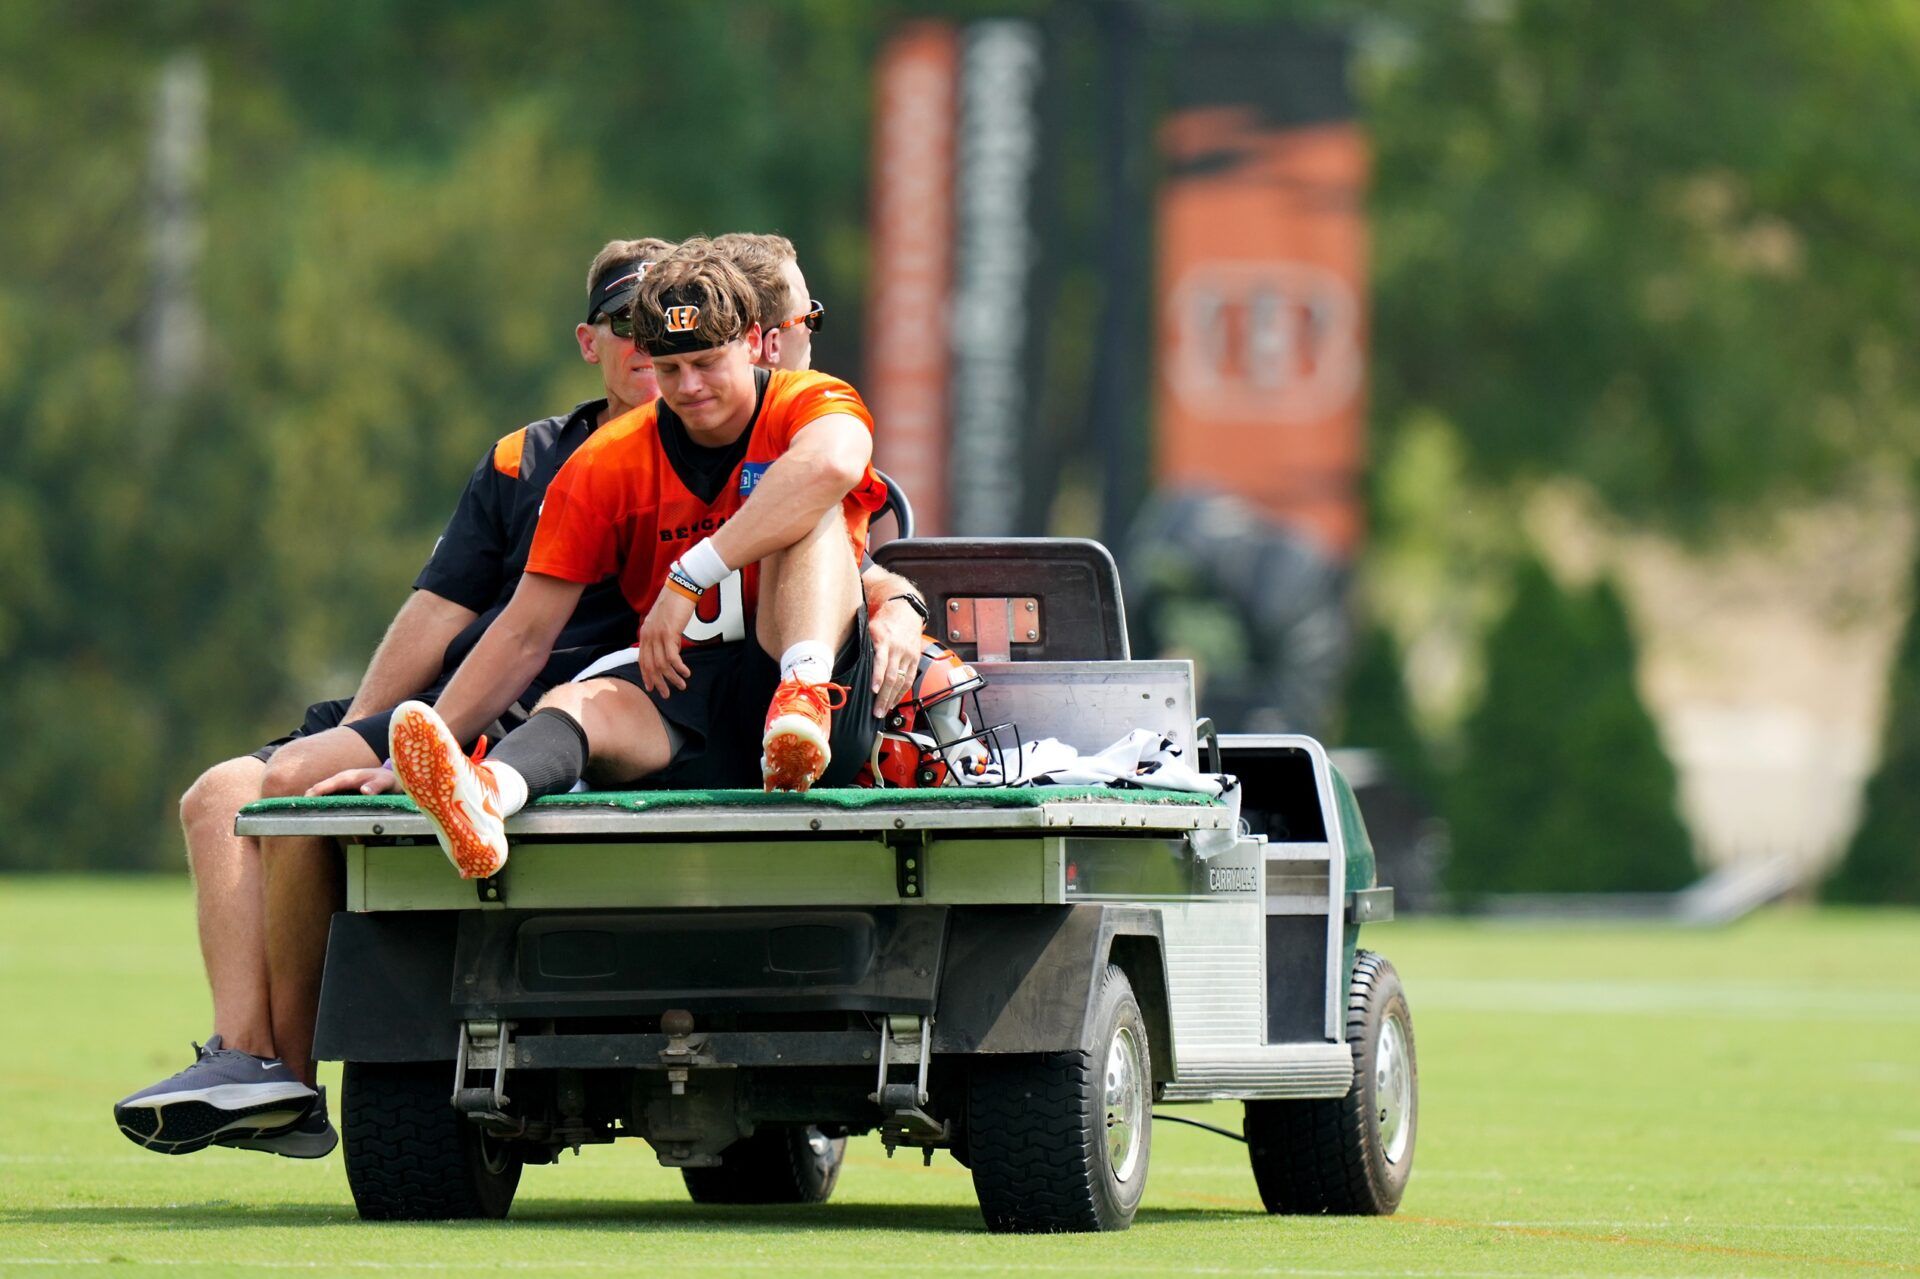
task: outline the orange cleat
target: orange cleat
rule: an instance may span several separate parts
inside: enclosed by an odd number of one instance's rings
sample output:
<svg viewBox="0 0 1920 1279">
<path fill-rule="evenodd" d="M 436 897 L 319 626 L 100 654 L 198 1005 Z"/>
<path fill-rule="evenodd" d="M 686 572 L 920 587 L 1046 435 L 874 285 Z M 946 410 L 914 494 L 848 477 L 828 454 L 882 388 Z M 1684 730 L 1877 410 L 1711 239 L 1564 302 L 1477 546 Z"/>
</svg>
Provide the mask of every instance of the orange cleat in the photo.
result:
<svg viewBox="0 0 1920 1279">
<path fill-rule="evenodd" d="M 480 762 L 485 750 L 484 740 L 470 760 L 435 711 L 419 701 L 408 701 L 396 709 L 390 721 L 389 748 L 394 770 L 404 789 L 433 824 L 442 849 L 463 878 L 483 878 L 497 873 L 507 862 L 508 850 L 496 781 L 491 767 Z"/>
<path fill-rule="evenodd" d="M 764 729 L 762 766 L 764 789 L 804 793 L 824 774 L 832 756 L 830 748 L 831 712 L 845 706 L 849 690 L 840 684 L 808 684 L 794 677 L 781 681 L 771 701 Z"/>
</svg>

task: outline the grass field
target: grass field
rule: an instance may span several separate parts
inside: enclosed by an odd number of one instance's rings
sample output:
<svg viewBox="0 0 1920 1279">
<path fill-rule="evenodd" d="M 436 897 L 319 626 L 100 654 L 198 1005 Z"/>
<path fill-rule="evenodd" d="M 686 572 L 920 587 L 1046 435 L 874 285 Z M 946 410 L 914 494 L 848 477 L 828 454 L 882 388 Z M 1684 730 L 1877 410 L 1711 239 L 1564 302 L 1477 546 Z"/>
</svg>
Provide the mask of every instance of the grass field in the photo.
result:
<svg viewBox="0 0 1920 1279">
<path fill-rule="evenodd" d="M 314 1165 L 221 1149 L 172 1159 L 137 1150 L 113 1128 L 110 1103 L 182 1065 L 208 1022 L 184 880 L 0 880 L 0 1272 L 38 1274 L 108 1264 L 117 1273 L 241 1270 L 947 1274 L 1421 1276 L 1920 1274 L 1920 914 L 1778 911 L 1722 932 L 1401 922 L 1370 930 L 1367 941 L 1400 967 L 1414 1012 L 1421 1066 L 1422 1117 L 1414 1178 L 1398 1217 L 1372 1220 L 1278 1219 L 1263 1215 L 1239 1144 L 1168 1124 L 1155 1131 L 1151 1186 L 1133 1230 L 1113 1237 L 1002 1238 L 983 1233 L 966 1172 L 943 1155 L 928 1170 L 904 1155 L 890 1165 L 874 1141 L 855 1143 L 835 1201 L 821 1209 L 697 1209 L 638 1142 L 529 1170 L 507 1223 L 369 1227 L 355 1219 L 338 1155 Z M 1178 1112 L 1238 1126 L 1237 1107 Z"/>
</svg>

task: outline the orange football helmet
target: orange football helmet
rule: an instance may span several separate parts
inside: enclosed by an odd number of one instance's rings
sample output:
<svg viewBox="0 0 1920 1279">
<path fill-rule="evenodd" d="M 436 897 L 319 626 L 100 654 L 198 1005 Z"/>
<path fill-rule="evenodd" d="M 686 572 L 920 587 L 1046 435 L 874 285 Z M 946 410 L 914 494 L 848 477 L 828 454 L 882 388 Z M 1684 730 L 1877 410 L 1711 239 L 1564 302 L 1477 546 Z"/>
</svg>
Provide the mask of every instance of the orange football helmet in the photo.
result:
<svg viewBox="0 0 1920 1279">
<path fill-rule="evenodd" d="M 868 765 L 862 771 L 856 784 L 879 787 L 933 787 L 962 784 L 962 777 L 981 775 L 997 764 L 1000 780 L 1010 781 L 1002 736 L 1010 733 L 1017 760 L 1018 730 L 1010 723 L 985 726 L 977 695 L 987 680 L 942 642 L 925 635 L 915 678 L 900 703 L 890 712 L 876 736 Z"/>
</svg>

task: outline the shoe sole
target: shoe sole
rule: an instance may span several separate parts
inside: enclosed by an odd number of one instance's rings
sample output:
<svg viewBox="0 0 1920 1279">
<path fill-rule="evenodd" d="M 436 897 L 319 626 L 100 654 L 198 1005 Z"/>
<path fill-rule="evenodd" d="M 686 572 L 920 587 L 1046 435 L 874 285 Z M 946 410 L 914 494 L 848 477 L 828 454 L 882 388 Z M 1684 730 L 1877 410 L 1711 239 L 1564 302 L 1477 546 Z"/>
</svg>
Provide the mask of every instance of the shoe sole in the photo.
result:
<svg viewBox="0 0 1920 1279">
<path fill-rule="evenodd" d="M 405 706 L 390 721 L 390 751 L 396 773 L 411 799 L 433 821 L 440 844 L 449 860 L 464 878 L 483 878 L 499 872 L 506 862 L 505 850 L 497 849 L 474 830 L 457 798 L 456 769 L 450 758 L 446 739 L 431 720 Z"/>
<path fill-rule="evenodd" d="M 252 1136 L 300 1123 L 312 1109 L 314 1095 L 285 1093 L 241 1105 L 222 1105 L 217 1087 L 115 1106 L 115 1119 L 122 1133 L 139 1146 L 165 1154 L 187 1154 L 203 1149 L 224 1134 Z"/>
<path fill-rule="evenodd" d="M 322 1134 L 302 1131 L 269 1131 L 250 1136 L 218 1139 L 214 1144 L 227 1148 L 264 1152 L 295 1159 L 317 1159 L 326 1156 L 338 1145 L 339 1137 L 332 1125 L 328 1124 Z"/>
<path fill-rule="evenodd" d="M 831 752 L 817 725 L 810 718 L 800 715 L 782 715 L 769 725 L 763 738 L 762 772 L 764 790 L 804 793 L 824 774 L 831 758 Z"/>
</svg>

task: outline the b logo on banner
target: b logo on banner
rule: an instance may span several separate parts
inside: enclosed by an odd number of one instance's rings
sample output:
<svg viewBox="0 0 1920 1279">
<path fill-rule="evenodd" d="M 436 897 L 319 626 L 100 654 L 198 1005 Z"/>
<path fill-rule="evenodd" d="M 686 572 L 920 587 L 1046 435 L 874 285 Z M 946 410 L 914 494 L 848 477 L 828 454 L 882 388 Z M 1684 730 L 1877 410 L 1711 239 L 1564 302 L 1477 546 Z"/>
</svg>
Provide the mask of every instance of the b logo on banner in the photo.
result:
<svg viewBox="0 0 1920 1279">
<path fill-rule="evenodd" d="M 700 307 L 692 305 L 679 305 L 665 309 L 666 331 L 674 333 L 685 333 L 693 331 L 697 327 Z"/>
<path fill-rule="evenodd" d="M 1220 420 L 1312 422 L 1346 409 L 1360 387 L 1363 365 L 1359 328 L 1360 308 L 1352 287 L 1335 272 L 1307 262 L 1207 262 L 1189 268 L 1176 283 L 1169 301 L 1169 385 L 1188 411 Z"/>
</svg>

